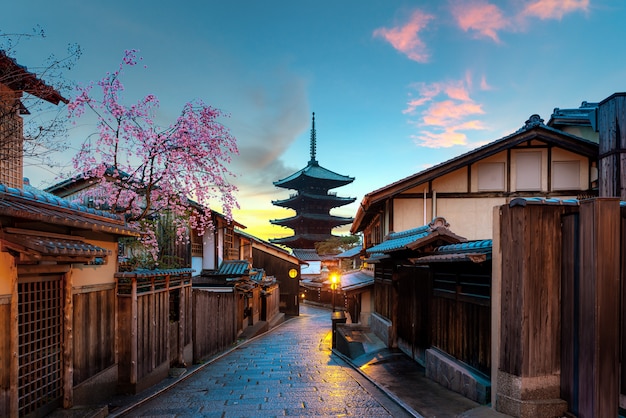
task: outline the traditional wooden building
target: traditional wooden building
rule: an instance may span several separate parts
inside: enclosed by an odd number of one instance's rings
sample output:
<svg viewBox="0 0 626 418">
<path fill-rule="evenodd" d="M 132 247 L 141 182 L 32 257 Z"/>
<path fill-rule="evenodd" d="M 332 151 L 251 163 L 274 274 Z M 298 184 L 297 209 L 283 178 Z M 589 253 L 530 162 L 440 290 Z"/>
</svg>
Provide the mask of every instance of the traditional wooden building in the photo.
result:
<svg viewBox="0 0 626 418">
<path fill-rule="evenodd" d="M 313 249 L 315 243 L 327 240 L 333 236 L 331 232 L 333 228 L 351 223 L 353 218 L 330 215 L 330 209 L 343 206 L 353 202 L 356 198 L 339 197 L 334 193 L 330 193 L 329 190 L 354 182 L 354 178 L 338 174 L 320 166 L 316 158 L 316 141 L 315 118 L 313 113 L 313 119 L 311 133 L 311 157 L 306 167 L 287 177 L 273 183 L 278 187 L 298 191 L 285 199 L 272 201 L 276 206 L 292 209 L 296 212 L 295 216 L 271 221 L 272 224 L 283 226 L 294 230 L 294 235 L 282 238 L 270 239 L 272 243 L 280 244 L 292 248 L 300 248 Z"/>
<path fill-rule="evenodd" d="M 4 360 L 0 372 L 0 416 L 14 416 L 41 413 L 61 406 L 68 407 L 85 400 L 88 394 L 110 395 L 115 393 L 117 381 L 116 334 L 116 305 L 117 237 L 138 235 L 125 226 L 123 219 L 57 199 L 0 186 L 0 272 L 0 331 L 6 336 L 0 345 L 0 358 Z"/>
<path fill-rule="evenodd" d="M 492 208 L 506 203 L 516 197 L 544 197 L 564 199 L 597 195 L 597 180 L 598 144 L 592 140 L 583 138 L 546 125 L 538 115 L 532 115 L 518 131 L 464 154 L 371 192 L 365 195 L 358 209 L 351 229 L 352 233 L 362 232 L 364 236 L 364 248 L 380 243 L 390 233 L 418 227 L 439 216 L 444 218 L 453 225 L 456 233 L 471 240 L 488 239 L 492 238 Z"/>
</svg>

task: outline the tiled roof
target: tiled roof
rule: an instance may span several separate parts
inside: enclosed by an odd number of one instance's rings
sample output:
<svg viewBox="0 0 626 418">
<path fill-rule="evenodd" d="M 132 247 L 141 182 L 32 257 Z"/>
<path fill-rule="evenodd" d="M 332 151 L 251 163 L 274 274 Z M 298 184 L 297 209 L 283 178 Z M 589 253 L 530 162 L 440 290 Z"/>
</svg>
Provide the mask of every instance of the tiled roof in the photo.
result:
<svg viewBox="0 0 626 418">
<path fill-rule="evenodd" d="M 368 253 L 366 258 L 363 260 L 371 264 L 378 263 L 382 260 L 391 258 L 389 254 L 382 253 L 380 252 L 378 253 Z"/>
<path fill-rule="evenodd" d="M 336 255 L 335 258 L 352 258 L 359 255 L 362 249 L 363 248 L 360 245 L 348 250 Z"/>
<path fill-rule="evenodd" d="M 288 246 L 292 248 L 299 248 L 312 246 L 316 242 L 321 242 L 333 237 L 335 235 L 327 234 L 299 234 L 280 238 L 271 238 L 270 242 L 277 244 L 280 244 Z"/>
<path fill-rule="evenodd" d="M 353 218 L 349 217 L 343 217 L 326 214 L 302 213 L 295 216 L 287 218 L 273 220 L 269 221 L 273 224 L 282 225 L 287 225 L 295 223 L 317 221 L 317 222 L 332 225 L 341 225 L 349 223 L 353 221 Z"/>
<path fill-rule="evenodd" d="M 512 200 L 509 204 L 510 207 L 518 206 L 535 205 L 539 204 L 544 205 L 560 205 L 575 206 L 579 205 L 579 200 L 575 199 L 558 199 L 552 198 L 530 197 L 520 197 Z"/>
<path fill-rule="evenodd" d="M 111 251 L 85 242 L 79 239 L 64 238 L 52 236 L 27 235 L 19 233 L 9 233 L 3 232 L 0 236 L 1 241 L 10 248 L 20 252 L 36 256 L 59 256 L 82 257 L 104 257 L 110 255 Z"/>
<path fill-rule="evenodd" d="M 442 218 L 436 218 L 429 224 L 416 228 L 389 234 L 387 238 L 381 243 L 366 249 L 367 254 L 382 253 L 387 253 L 404 249 L 413 250 L 426 242 L 430 242 L 431 237 L 449 236 L 450 240 L 458 242 L 466 239 L 456 236 L 449 231 L 447 222 Z"/>
<path fill-rule="evenodd" d="M 293 249 L 293 255 L 299 259 L 303 261 L 321 261 L 320 257 L 317 253 L 315 249 Z"/>
<path fill-rule="evenodd" d="M 219 270 L 215 272 L 215 274 L 229 276 L 233 277 L 245 275 L 249 274 L 250 269 L 251 267 L 249 262 L 245 260 L 224 260 L 220 266 Z"/>
<path fill-rule="evenodd" d="M 52 197 L 47 194 L 39 194 L 35 192 L 10 188 L 0 183 L 0 215 L 4 215 L 31 221 L 38 221 L 50 224 L 55 224 L 89 230 L 105 232 L 118 235 L 138 236 L 139 232 L 127 226 L 121 216 L 79 205 L 57 197 Z"/>
<path fill-rule="evenodd" d="M 371 273 L 358 270 L 353 272 L 342 273 L 340 277 L 341 283 L 341 289 L 347 292 L 363 288 L 374 284 L 374 277 Z"/>
<path fill-rule="evenodd" d="M 309 161 L 306 167 L 283 179 L 274 182 L 274 185 L 281 187 L 289 187 L 291 183 L 303 177 L 307 177 L 313 180 L 319 180 L 328 181 L 339 184 L 347 184 L 353 182 L 355 177 L 344 176 L 322 167 L 315 161 Z"/>
<path fill-rule="evenodd" d="M 441 262 L 457 262 L 461 261 L 482 262 L 491 259 L 492 249 L 492 240 L 478 240 L 461 243 L 445 245 L 438 247 L 430 254 L 426 256 L 417 258 L 410 260 L 415 264 L 425 264 Z"/>
<path fill-rule="evenodd" d="M 123 277 L 127 278 L 134 277 L 141 277 L 164 276 L 169 275 L 174 276 L 178 276 L 189 275 L 195 271 L 189 268 L 180 268 L 178 269 L 139 269 L 128 272 L 119 272 L 115 273 L 115 277 Z"/>
</svg>

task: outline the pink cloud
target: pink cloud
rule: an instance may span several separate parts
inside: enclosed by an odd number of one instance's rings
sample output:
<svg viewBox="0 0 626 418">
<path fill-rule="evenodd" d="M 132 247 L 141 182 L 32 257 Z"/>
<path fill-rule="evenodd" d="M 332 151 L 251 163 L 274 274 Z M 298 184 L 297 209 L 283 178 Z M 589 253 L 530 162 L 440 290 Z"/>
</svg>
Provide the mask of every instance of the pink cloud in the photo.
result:
<svg viewBox="0 0 626 418">
<path fill-rule="evenodd" d="M 487 83 L 486 76 L 483 75 L 481 78 L 480 83 L 480 89 L 484 91 L 494 90 L 493 89 L 493 87 Z"/>
<path fill-rule="evenodd" d="M 589 4 L 590 0 L 536 0 L 529 3 L 525 8 L 523 12 L 524 15 L 537 17 L 541 19 L 556 19 L 560 20 L 565 14 L 571 13 L 577 11 L 588 11 Z"/>
<path fill-rule="evenodd" d="M 435 133 L 427 131 L 423 131 L 418 135 L 413 136 L 412 138 L 416 145 L 431 148 L 448 148 L 453 146 L 466 145 L 467 143 L 467 137 L 464 133 L 458 132 L 453 129 L 450 129 L 443 132 Z"/>
<path fill-rule="evenodd" d="M 477 37 L 485 37 L 499 43 L 498 31 L 508 28 L 510 25 L 510 21 L 504 15 L 500 8 L 483 0 L 476 0 L 469 2 L 457 2 L 453 4 L 451 12 L 459 27 L 465 31 L 473 31 Z"/>
<path fill-rule="evenodd" d="M 412 113 L 417 109 L 415 108 L 422 106 L 431 101 L 437 96 L 441 94 L 445 94 L 450 99 L 457 101 L 470 102 L 471 100 L 468 88 L 465 86 L 470 82 L 466 79 L 464 84 L 464 80 L 456 80 L 443 82 L 429 83 L 431 84 L 421 83 L 414 83 L 412 87 L 416 89 L 421 97 L 410 100 L 407 104 L 407 108 L 403 109 L 403 114 Z"/>
<path fill-rule="evenodd" d="M 412 60 L 422 63 L 428 62 L 430 56 L 427 50 L 426 44 L 420 39 L 419 34 L 434 17 L 417 9 L 412 14 L 408 23 L 403 26 L 391 28 L 380 28 L 375 30 L 373 36 L 381 37 L 391 44 L 397 50 L 403 53 Z"/>
<path fill-rule="evenodd" d="M 434 126 L 440 126 L 444 127 L 449 126 L 454 122 L 459 121 L 469 116 L 479 114 L 484 114 L 484 112 L 481 105 L 471 102 L 464 102 L 458 103 L 450 100 L 434 103 L 424 112 L 423 120 L 424 124 Z"/>
<path fill-rule="evenodd" d="M 485 114 L 482 105 L 472 100 L 469 88 L 472 84 L 471 73 L 467 72 L 464 80 L 454 80 L 429 84 L 423 83 L 416 83 L 412 86 L 418 91 L 419 97 L 409 101 L 404 113 L 414 114 L 418 107 L 426 107 L 422 112 L 418 120 L 409 121 L 420 130 L 420 134 L 412 136 L 415 143 L 419 145 L 433 148 L 454 146 L 467 144 L 467 136 L 463 131 L 487 129 L 480 120 L 476 120 L 474 116 Z"/>
</svg>

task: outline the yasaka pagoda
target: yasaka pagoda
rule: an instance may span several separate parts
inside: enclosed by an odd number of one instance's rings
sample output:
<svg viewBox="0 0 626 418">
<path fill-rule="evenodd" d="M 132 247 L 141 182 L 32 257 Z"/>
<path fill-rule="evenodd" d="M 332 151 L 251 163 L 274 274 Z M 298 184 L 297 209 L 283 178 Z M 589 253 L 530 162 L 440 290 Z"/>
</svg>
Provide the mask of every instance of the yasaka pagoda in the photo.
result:
<svg viewBox="0 0 626 418">
<path fill-rule="evenodd" d="M 333 237 L 331 230 L 336 227 L 351 223 L 353 218 L 330 215 L 330 210 L 354 202 L 355 198 L 340 197 L 333 193 L 329 193 L 329 190 L 354 182 L 354 178 L 338 174 L 320 166 L 316 158 L 316 143 L 315 114 L 313 114 L 310 144 L 310 160 L 306 167 L 283 179 L 272 183 L 278 187 L 295 190 L 296 194 L 291 194 L 287 199 L 272 201 L 274 205 L 292 209 L 296 212 L 295 216 L 282 219 L 272 220 L 271 223 L 289 228 L 294 231 L 294 235 L 270 240 L 272 243 L 284 245 L 293 249 L 313 249 L 315 242 L 321 242 Z"/>
</svg>

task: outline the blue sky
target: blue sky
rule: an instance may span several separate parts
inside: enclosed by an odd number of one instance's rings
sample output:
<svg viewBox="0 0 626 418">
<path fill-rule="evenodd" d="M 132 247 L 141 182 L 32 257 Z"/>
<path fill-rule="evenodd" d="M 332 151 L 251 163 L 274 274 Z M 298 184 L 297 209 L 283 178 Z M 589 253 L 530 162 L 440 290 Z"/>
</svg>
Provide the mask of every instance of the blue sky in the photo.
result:
<svg viewBox="0 0 626 418">
<path fill-rule="evenodd" d="M 128 100 L 152 93 L 160 99 L 163 124 L 173 121 L 185 102 L 198 98 L 231 114 L 224 122 L 237 138 L 240 152 L 233 163 L 241 210 L 235 213 L 238 221 L 249 227 L 248 232 L 263 238 L 291 235 L 291 230 L 269 225 L 269 220 L 290 216 L 290 211 L 272 206 L 270 201 L 287 197 L 290 191 L 275 188 L 272 183 L 304 167 L 309 159 L 309 141 L 312 111 L 316 113 L 317 159 L 324 168 L 357 178 L 352 184 L 334 190 L 341 196 L 357 197 L 356 203 L 333 210 L 338 216 L 354 216 L 362 195 L 517 130 L 531 114 L 537 113 L 547 121 L 554 108 L 577 108 L 582 101 L 600 101 L 615 92 L 626 91 L 626 1 L 614 0 L 405 1 L 401 0 L 163 1 L 136 1 L 32 0 L 26 3 L 8 2 L 0 16 L 1 33 L 27 33 L 38 24 L 46 33 L 46 39 L 22 41 L 14 54 L 18 62 L 35 72 L 49 53 L 62 55 L 68 43 L 79 43 L 84 54 L 66 77 L 82 84 L 97 79 L 117 67 L 125 49 L 138 49 L 147 68 L 129 71 L 124 78 Z M 53 181 L 49 171 L 28 167 L 25 173 L 35 186 L 45 187 Z M 87 126 L 70 132 L 71 143 L 78 144 L 85 139 Z M 58 161 L 68 161 L 72 154 L 58 155 Z"/>
</svg>

